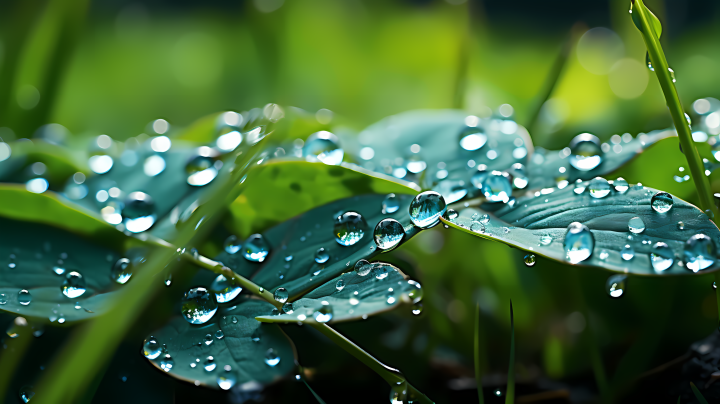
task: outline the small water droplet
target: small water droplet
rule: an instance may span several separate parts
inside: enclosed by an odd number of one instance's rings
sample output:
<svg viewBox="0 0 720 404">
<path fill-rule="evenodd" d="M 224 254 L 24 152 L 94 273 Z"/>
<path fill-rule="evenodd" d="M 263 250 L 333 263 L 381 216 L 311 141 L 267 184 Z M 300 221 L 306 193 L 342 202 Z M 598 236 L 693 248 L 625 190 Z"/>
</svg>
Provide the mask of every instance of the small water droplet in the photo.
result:
<svg viewBox="0 0 720 404">
<path fill-rule="evenodd" d="M 207 372 L 211 372 L 215 370 L 217 366 L 217 365 L 214 360 L 214 356 L 208 356 L 205 361 L 203 365 L 203 367 Z"/>
<path fill-rule="evenodd" d="M 231 320 L 232 324 L 237 324 L 238 322 L 238 321 L 237 317 L 233 316 L 232 315 Z"/>
<path fill-rule="evenodd" d="M 243 255 L 248 261 L 255 262 L 263 262 L 268 255 L 270 250 L 270 248 L 264 238 L 261 234 L 253 234 L 246 239 L 243 249 Z"/>
<path fill-rule="evenodd" d="M 279 363 L 281 359 L 277 354 L 272 348 L 271 348 L 266 351 L 265 359 L 265 363 L 269 366 L 274 367 L 279 364 Z"/>
<path fill-rule="evenodd" d="M 0 294 L 0 305 L 2 305 L 6 304 L 8 299 L 7 300 L 7 295 L 3 293 L 4 294 Z"/>
<path fill-rule="evenodd" d="M 53 266 L 52 269 L 54 273 L 58 275 L 62 275 L 64 274 L 66 270 L 64 267 L 60 266 Z"/>
<path fill-rule="evenodd" d="M 226 238 L 226 239 L 224 243 L 224 247 L 225 251 L 229 254 L 234 254 L 238 252 L 242 247 L 242 246 L 236 235 L 231 235 Z"/>
<path fill-rule="evenodd" d="M 621 258 L 626 261 L 632 260 L 633 259 L 635 254 L 634 250 L 631 245 L 628 244 L 627 243 L 621 251 Z"/>
<path fill-rule="evenodd" d="M 336 283 L 336 285 L 335 286 L 337 291 L 339 292 L 343 290 L 345 286 L 345 283 L 343 279 L 339 279 Z"/>
<path fill-rule="evenodd" d="M 399 198 L 397 198 L 395 194 L 391 193 L 386 196 L 382 203 L 382 214 L 390 214 L 394 213 L 399 210 L 400 204 Z"/>
<path fill-rule="evenodd" d="M 410 204 L 409 211 L 411 222 L 422 229 L 431 227 L 438 223 L 440 216 L 446 212 L 446 204 L 444 198 L 439 193 L 432 191 L 426 191 L 417 195 Z"/>
<path fill-rule="evenodd" d="M 454 221 L 459 216 L 458 212 L 453 209 L 448 209 L 443 216 L 443 218 L 449 221 Z"/>
<path fill-rule="evenodd" d="M 215 179 L 218 174 L 218 170 L 215 165 L 216 159 L 216 152 L 207 147 L 200 147 L 198 150 L 198 154 L 190 159 L 186 164 L 185 168 L 187 175 L 187 183 L 192 186 L 202 186 L 206 185 Z"/>
<path fill-rule="evenodd" d="M 684 259 L 686 267 L 695 273 L 711 266 L 715 263 L 715 258 L 717 254 L 716 246 L 709 236 L 702 234 L 696 234 L 689 238 L 684 245 Z"/>
<path fill-rule="evenodd" d="M 645 224 L 643 220 L 639 217 L 632 217 L 628 222 L 628 227 L 631 233 L 637 234 L 642 233 L 645 229 Z"/>
<path fill-rule="evenodd" d="M 678 221 L 677 224 L 677 229 L 680 230 L 684 230 L 685 227 L 684 222 L 680 221 Z"/>
<path fill-rule="evenodd" d="M 217 378 L 217 383 L 219 387 L 223 390 L 228 390 L 232 388 L 235 384 L 237 379 L 236 378 L 234 374 L 230 372 L 226 372 L 225 374 L 218 375 Z"/>
<path fill-rule="evenodd" d="M 646 52 L 646 59 L 645 57 L 646 64 L 649 70 L 654 72 L 655 71 L 650 59 L 649 54 L 650 53 Z"/>
<path fill-rule="evenodd" d="M 580 171 L 589 171 L 597 167 L 602 161 L 602 152 L 599 139 L 595 136 L 589 133 L 582 133 L 573 138 L 570 144 L 570 150 L 571 152 L 569 160 L 570 164 L 576 169 Z"/>
<path fill-rule="evenodd" d="M 412 307 L 412 311 L 411 311 L 413 315 L 419 315 L 422 313 L 423 309 L 423 304 L 421 303 L 414 303 Z"/>
<path fill-rule="evenodd" d="M 239 285 L 234 277 L 228 279 L 222 274 L 216 277 L 209 288 L 213 292 L 218 303 L 226 303 L 231 301 L 237 297 L 242 291 L 242 287 Z"/>
<path fill-rule="evenodd" d="M 579 195 L 583 193 L 585 190 L 587 186 L 587 183 L 582 181 L 583 180 L 578 179 L 576 182 L 576 183 L 573 190 L 574 193 Z"/>
<path fill-rule="evenodd" d="M 147 358 L 151 360 L 157 358 L 161 354 L 162 350 L 161 346 L 154 337 L 151 336 L 145 340 L 143 344 L 143 355 Z"/>
<path fill-rule="evenodd" d="M 606 196 L 610 193 L 610 185 L 607 180 L 601 177 L 597 177 L 589 182 L 588 187 L 591 197 L 596 198 L 602 198 Z"/>
<path fill-rule="evenodd" d="M 215 333 L 215 338 L 217 338 L 219 340 L 223 338 L 224 338 L 224 332 L 221 330 L 217 330 Z"/>
<path fill-rule="evenodd" d="M 349 246 L 354 245 L 364 237 L 364 234 L 367 228 L 367 225 L 364 219 L 359 213 L 353 212 L 346 212 L 335 219 L 334 229 L 334 233 L 337 243 L 343 246 Z"/>
<path fill-rule="evenodd" d="M 315 254 L 315 261 L 319 264 L 323 264 L 327 262 L 330 258 L 330 257 L 329 253 L 322 247 L 318 249 L 317 250 Z"/>
<path fill-rule="evenodd" d="M 536 258 L 534 254 L 526 254 L 524 258 L 524 262 L 527 267 L 531 267 L 535 265 L 536 261 Z"/>
<path fill-rule="evenodd" d="M 567 260 L 574 264 L 581 262 L 587 259 L 592 255 L 594 247 L 594 238 L 588 227 L 578 222 L 574 222 L 569 225 L 565 235 L 564 248 Z"/>
<path fill-rule="evenodd" d="M 160 362 L 160 368 L 166 372 L 170 372 L 174 365 L 174 361 L 170 355 L 166 355 Z"/>
<path fill-rule="evenodd" d="M 673 83 L 676 83 L 676 79 L 674 70 L 672 68 L 668 67 L 668 71 L 670 75 L 671 79 Z"/>
<path fill-rule="evenodd" d="M 130 193 L 124 201 L 121 213 L 126 230 L 133 233 L 139 233 L 147 230 L 155 223 L 157 216 L 155 212 L 155 201 L 147 194 L 139 191 Z"/>
<path fill-rule="evenodd" d="M 289 302 L 286 303 L 282 305 L 282 311 L 286 314 L 292 314 L 294 310 L 294 306 L 293 303 Z"/>
<path fill-rule="evenodd" d="M 392 288 L 388 288 L 385 295 L 386 301 L 387 304 L 390 305 L 394 304 L 396 301 L 396 299 L 394 295 L 394 289 Z"/>
<path fill-rule="evenodd" d="M 498 171 L 492 171 L 485 180 L 482 185 L 482 193 L 489 202 L 499 202 L 508 203 L 512 191 L 509 174 Z"/>
<path fill-rule="evenodd" d="M 662 242 L 657 242 L 653 247 L 650 255 L 651 261 L 652 266 L 655 271 L 659 273 L 664 271 L 671 267 L 674 261 L 674 255 L 672 250 L 666 243 Z"/>
<path fill-rule="evenodd" d="M 629 189 L 629 185 L 627 181 L 621 177 L 618 177 L 613 183 L 613 185 L 616 191 L 620 193 L 624 193 Z"/>
<path fill-rule="evenodd" d="M 395 219 L 388 218 L 380 221 L 374 229 L 374 240 L 377 246 L 382 250 L 388 251 L 396 247 L 401 242 L 405 235 L 404 227 Z"/>
<path fill-rule="evenodd" d="M 612 275 L 607 279 L 606 284 L 606 290 L 609 296 L 614 298 L 618 298 L 623 295 L 626 287 L 626 283 L 627 275 Z"/>
<path fill-rule="evenodd" d="M 210 320 L 217 311 L 217 303 L 214 295 L 210 293 L 207 289 L 201 287 L 197 287 L 189 290 L 183 297 L 181 303 L 181 310 L 183 317 L 187 321 L 192 324 L 203 324 Z"/>
<path fill-rule="evenodd" d="M 360 276 L 365 276 L 369 274 L 372 269 L 372 267 L 368 261 L 362 259 L 357 261 L 354 267 L 355 272 Z"/>
<path fill-rule="evenodd" d="M 374 275 L 376 279 L 381 280 L 387 278 L 389 274 L 389 265 L 381 263 L 376 263 L 372 265 L 373 269 L 372 270 Z"/>
<path fill-rule="evenodd" d="M 289 296 L 289 291 L 288 293 L 287 289 L 281 287 L 281 288 L 276 289 L 273 296 L 276 301 L 280 303 L 284 303 L 288 300 Z"/>
<path fill-rule="evenodd" d="M 673 204 L 673 198 L 669 193 L 665 192 L 656 192 L 651 199 L 651 205 L 653 210 L 659 213 L 666 213 L 672 208 Z"/>
<path fill-rule="evenodd" d="M 81 274 L 74 271 L 67 274 L 64 282 L 61 287 L 62 292 L 66 297 L 71 298 L 76 298 L 84 294 L 86 290 L 85 281 Z"/>
<path fill-rule="evenodd" d="M 205 345 L 211 345 L 214 341 L 213 336 L 210 334 L 206 334 L 204 338 L 204 341 Z"/>
<path fill-rule="evenodd" d="M 129 258 L 121 258 L 116 261 L 111 269 L 111 279 L 120 284 L 124 284 L 131 278 L 132 274 L 132 267 Z"/>
<path fill-rule="evenodd" d="M 340 147 L 338 137 L 328 131 L 320 131 L 312 134 L 305 142 L 303 148 L 303 156 L 315 158 L 328 165 L 339 165 L 343 161 L 344 150 Z"/>
<path fill-rule="evenodd" d="M 462 149 L 469 151 L 473 151 L 477 150 L 481 148 L 486 144 L 487 140 L 487 136 L 481 128 L 473 126 L 468 126 L 461 131 L 459 137 L 459 144 Z"/>
<path fill-rule="evenodd" d="M 32 297 L 29 291 L 23 289 L 23 290 L 19 291 L 18 294 L 18 300 L 21 305 L 25 305 L 26 306 L 30 304 L 32 300 Z"/>
<path fill-rule="evenodd" d="M 333 309 L 331 305 L 327 301 L 323 301 L 321 306 L 312 314 L 316 322 L 321 323 L 326 323 L 330 321 L 333 317 Z"/>
<path fill-rule="evenodd" d="M 32 386 L 26 385 L 20 389 L 19 394 L 20 397 L 23 402 L 26 403 L 30 402 L 33 397 L 34 397 L 35 393 L 34 389 Z"/>
<path fill-rule="evenodd" d="M 540 244 L 544 246 L 550 245 L 552 242 L 552 236 L 548 234 L 545 234 L 540 236 Z"/>
</svg>

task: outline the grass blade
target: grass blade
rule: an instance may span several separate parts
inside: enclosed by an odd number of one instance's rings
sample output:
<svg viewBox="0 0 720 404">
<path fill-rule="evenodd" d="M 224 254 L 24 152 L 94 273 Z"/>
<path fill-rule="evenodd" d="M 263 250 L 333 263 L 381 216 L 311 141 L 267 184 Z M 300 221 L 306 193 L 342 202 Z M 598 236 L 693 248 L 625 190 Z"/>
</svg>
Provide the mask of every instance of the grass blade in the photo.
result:
<svg viewBox="0 0 720 404">
<path fill-rule="evenodd" d="M 708 402 L 703 396 L 693 382 L 690 382 L 690 385 L 693 392 L 696 398 L 699 402 L 701 404 L 708 404 Z"/>
<path fill-rule="evenodd" d="M 477 302 L 476 307 L 475 323 L 474 336 L 474 353 L 475 375 L 476 380 L 477 384 L 478 396 L 479 404 L 484 404 L 483 388 L 482 383 L 481 360 L 480 356 L 481 354 L 479 330 L 480 332 L 480 306 Z"/>
<path fill-rule="evenodd" d="M 313 390 L 302 375 L 303 372 L 301 368 L 300 371 L 301 374 L 300 377 L 303 382 L 305 385 L 310 391 L 316 400 L 321 404 L 325 404 L 324 400 Z"/>
<path fill-rule="evenodd" d="M 512 301 L 510 301 L 510 310 L 511 330 L 510 351 L 510 355 L 508 375 L 506 395 L 505 404 L 513 404 L 515 400 L 514 401 L 515 391 L 515 374 L 514 370 L 515 358 L 515 345 L 514 322 L 514 316 L 513 312 Z"/>
<path fill-rule="evenodd" d="M 463 19 L 461 31 L 461 37 L 459 41 L 458 49 L 457 62 L 454 81 L 453 108 L 460 109 L 464 109 L 464 104 L 467 86 L 470 57 L 471 29 L 471 24 L 470 1 L 460 6 Z"/>
</svg>

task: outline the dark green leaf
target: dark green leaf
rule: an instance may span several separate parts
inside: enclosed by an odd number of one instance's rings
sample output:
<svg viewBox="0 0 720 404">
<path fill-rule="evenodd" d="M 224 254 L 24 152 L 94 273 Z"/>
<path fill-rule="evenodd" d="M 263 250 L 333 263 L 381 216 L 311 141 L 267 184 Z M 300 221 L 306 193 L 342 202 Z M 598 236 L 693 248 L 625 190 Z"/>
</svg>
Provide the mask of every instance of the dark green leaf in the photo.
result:
<svg viewBox="0 0 720 404">
<path fill-rule="evenodd" d="M 700 404 L 708 404 L 708 402 L 701 393 L 698 389 L 693 382 L 690 382 L 691 388 L 693 393 Z"/>
<path fill-rule="evenodd" d="M 391 265 L 382 263 L 371 263 L 372 269 L 366 276 L 361 276 L 354 271 L 343 274 L 327 282 L 298 300 L 293 302 L 293 313 L 258 317 L 259 321 L 276 323 L 281 322 L 315 322 L 314 313 L 325 305 L 332 307 L 332 316 L 331 323 L 343 321 L 364 319 L 369 316 L 394 309 L 403 304 L 410 304 L 421 299 L 422 291 L 419 284 L 413 281 L 408 281 L 406 276 L 396 268 Z M 386 275 L 385 279 L 378 278 Z"/>
<path fill-rule="evenodd" d="M 578 265 L 599 267 L 618 272 L 648 275 L 665 275 L 691 273 L 682 266 L 684 244 L 691 236 L 701 233 L 709 236 L 717 244 L 720 232 L 701 210 L 675 196 L 673 208 L 663 215 L 651 209 L 651 198 L 657 191 L 650 188 L 635 185 L 623 194 L 613 190 L 608 196 L 598 199 L 592 198 L 587 190 L 579 195 L 575 194 L 572 186 L 559 190 L 555 188 L 519 199 L 492 214 L 488 214 L 489 221 L 484 225 L 471 219 L 474 214 L 482 215 L 486 213 L 472 208 L 462 210 L 458 218 L 444 223 L 480 237 L 496 240 L 532 253 L 562 262 L 568 262 L 563 245 L 567 227 L 574 222 L 579 222 L 587 226 L 594 236 L 594 249 L 590 258 L 578 263 Z M 674 253 L 674 264 L 665 271 L 656 272 L 651 265 L 649 255 L 656 242 L 666 242 Z M 640 217 L 644 222 L 646 229 L 640 234 L 633 234 L 629 231 L 628 222 L 632 217 Z M 622 259 L 620 252 L 628 243 L 634 251 L 634 257 L 628 261 Z M 702 272 L 716 271 L 720 263 L 716 262 Z M 552 241 L 548 246 L 541 243 L 541 237 L 549 237 Z"/>
<path fill-rule="evenodd" d="M 173 363 L 168 372 L 171 376 L 199 385 L 216 388 L 220 377 L 233 377 L 236 385 L 241 385 L 247 390 L 256 390 L 285 376 L 296 368 L 294 346 L 277 325 L 263 324 L 253 319 L 257 316 L 268 314 L 274 307 L 267 302 L 251 299 L 229 308 L 221 307 L 208 323 L 201 325 L 191 325 L 181 317 L 175 317 L 165 326 L 152 334 L 158 343 L 166 347 L 166 351 L 150 362 L 160 369 L 168 368 L 168 354 Z M 265 361 L 270 349 L 281 360 L 272 367 Z"/>
</svg>

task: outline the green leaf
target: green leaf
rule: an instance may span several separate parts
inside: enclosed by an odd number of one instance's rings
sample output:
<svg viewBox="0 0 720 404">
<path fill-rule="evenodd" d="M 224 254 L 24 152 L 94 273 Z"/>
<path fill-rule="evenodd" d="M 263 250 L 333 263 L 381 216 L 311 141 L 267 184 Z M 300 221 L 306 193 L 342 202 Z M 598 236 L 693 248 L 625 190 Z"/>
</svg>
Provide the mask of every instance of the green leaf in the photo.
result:
<svg viewBox="0 0 720 404">
<path fill-rule="evenodd" d="M 693 393 L 700 404 L 708 404 L 708 402 L 701 393 L 698 389 L 693 382 L 690 382 L 691 388 Z"/>
<path fill-rule="evenodd" d="M 624 194 L 616 191 L 605 197 L 598 199 L 592 198 L 587 190 L 578 196 L 571 187 L 560 190 L 555 188 L 518 199 L 511 206 L 506 205 L 493 214 L 487 213 L 489 221 L 485 225 L 473 219 L 473 215 L 487 214 L 475 208 L 467 208 L 461 211 L 457 219 L 442 221 L 448 225 L 480 237 L 502 242 L 529 252 L 558 261 L 568 263 L 563 245 L 568 226 L 574 222 L 579 222 L 589 228 L 594 238 L 594 249 L 591 257 L 576 265 L 599 267 L 618 272 L 646 275 L 666 275 L 691 273 L 681 265 L 685 242 L 693 235 L 701 233 L 709 236 L 717 244 L 720 232 L 713 222 L 698 208 L 676 197 L 672 209 L 664 215 L 655 211 L 650 206 L 651 198 L 658 191 L 637 185 L 629 188 Z M 650 262 L 650 254 L 656 242 L 666 242 L 674 253 L 674 264 L 666 270 L 659 273 L 654 270 Z M 642 234 L 633 234 L 629 231 L 628 222 L 632 217 L 640 217 L 644 222 L 646 228 Z M 621 251 L 628 243 L 634 250 L 634 257 L 628 261 L 621 259 Z M 720 262 L 716 262 L 701 272 L 709 272 L 718 269 Z M 552 241 L 546 246 L 541 241 L 541 237 Z M 681 230 L 678 222 L 684 222 Z"/>
<path fill-rule="evenodd" d="M 658 17 L 653 14 L 649 9 L 645 8 L 650 18 L 650 23 L 656 36 L 659 40 L 662 32 L 662 25 Z M 630 12 L 633 22 L 639 31 L 643 32 L 642 24 L 638 13 L 633 13 L 633 9 L 634 1 L 631 1 Z"/>
<path fill-rule="evenodd" d="M 262 263 L 247 261 L 241 251 L 232 255 L 224 252 L 215 258 L 240 274 L 254 274 L 252 281 L 270 291 L 281 286 L 288 290 L 291 300 L 336 277 L 343 272 L 352 271 L 356 262 L 361 259 L 369 260 L 380 253 L 373 239 L 373 231 L 378 222 L 386 218 L 393 218 L 402 224 L 405 230 L 405 235 L 401 243 L 413 237 L 420 230 L 411 223 L 409 216 L 409 205 L 414 196 L 399 194 L 395 194 L 399 207 L 396 212 L 384 214 L 381 209 L 387 194 L 366 194 L 338 200 L 306 212 L 301 215 L 286 221 L 262 233 L 263 237 L 270 248 L 270 253 Z M 357 212 L 363 217 L 367 225 L 363 236 L 356 244 L 348 246 L 340 245 L 336 240 L 334 232 L 335 219 L 344 212 Z M 327 262 L 320 264 L 315 261 L 315 253 L 323 247 L 330 257 Z"/>
<path fill-rule="evenodd" d="M 299 321 L 310 323 L 315 322 L 314 313 L 325 306 L 332 307 L 332 316 L 331 323 L 345 321 L 365 319 L 369 316 L 392 310 L 403 304 L 410 304 L 421 301 L 422 295 L 422 290 L 417 282 L 407 280 L 407 276 L 391 265 L 383 263 L 372 263 L 370 272 L 363 277 L 354 271 L 343 274 L 327 282 L 293 303 L 293 313 L 258 317 L 258 321 L 277 323 L 295 322 Z"/>
<path fill-rule="evenodd" d="M 577 180 L 589 180 L 598 176 L 606 175 L 617 170 L 651 146 L 664 139 L 677 136 L 677 132 L 673 129 L 666 129 L 639 135 L 628 142 L 621 142 L 617 145 L 608 142 L 608 151 L 602 154 L 602 162 L 594 169 L 587 171 L 581 171 L 574 168 L 569 161 L 569 149 L 557 151 L 550 151 L 538 148 L 530 158 L 527 166 L 528 182 L 526 189 L 533 190 L 554 187 L 566 181 L 572 187 Z"/>
<path fill-rule="evenodd" d="M 484 404 L 484 400 L 482 378 L 482 366 L 481 368 L 482 361 L 481 356 L 483 353 L 480 344 L 480 319 L 481 317 L 480 304 L 476 303 L 475 317 L 474 338 L 473 346 L 474 348 L 474 359 L 475 375 L 477 386 L 479 404 Z"/>
<path fill-rule="evenodd" d="M 532 142 L 526 129 L 510 119 L 468 117 L 468 113 L 460 110 L 420 110 L 405 112 L 382 120 L 365 129 L 356 137 L 342 136 L 343 147 L 352 155 L 359 156 L 360 149 L 366 145 L 382 145 L 382 147 L 374 147 L 374 157 L 361 165 L 376 171 L 392 174 L 394 168 L 406 168 L 409 161 L 423 161 L 427 165 L 426 169 L 418 174 L 408 173 L 403 179 L 421 184 L 423 189 L 433 189 L 444 195 L 447 202 L 451 203 L 459 199 L 450 197 L 453 188 L 460 186 L 468 190 L 471 196 L 478 191 L 471 186 L 470 180 L 474 170 L 468 168 L 468 161 L 472 160 L 474 165 L 486 165 L 489 170 L 505 170 L 515 163 L 526 163 L 527 158 L 533 151 Z M 460 145 L 460 140 L 465 130 L 470 129 L 468 123 L 476 125 L 486 141 L 483 146 L 473 151 L 464 150 Z M 416 154 L 410 149 L 414 144 L 421 147 Z M 401 164 L 394 163 L 397 159 L 402 159 Z M 357 156 L 356 161 L 365 161 Z"/>
<path fill-rule="evenodd" d="M 512 404 L 516 401 L 514 400 L 515 394 L 515 342 L 514 319 L 512 300 L 510 303 L 510 322 L 511 328 L 510 351 L 509 365 L 507 386 L 506 393 L 506 397 L 505 404 Z"/>
<path fill-rule="evenodd" d="M 77 172 L 87 172 L 86 166 L 80 163 L 80 153 L 71 150 L 39 139 L 28 140 L 24 139 L 7 144 L 11 152 L 10 157 L 0 163 L 0 181 L 7 182 L 24 182 L 34 177 L 25 173 L 21 170 L 39 161 L 45 165 L 46 171 L 42 176 L 48 180 L 52 189 L 59 189 L 63 186 L 66 179 Z"/>
<path fill-rule="evenodd" d="M 252 170 L 252 177 L 243 193 L 230 206 L 232 222 L 227 225 L 230 231 L 239 235 L 248 235 L 278 224 L 309 210 L 336 200 L 363 194 L 417 194 L 419 190 L 389 180 L 380 174 L 373 173 L 353 165 L 333 166 L 317 162 L 310 162 L 299 160 L 280 160 L 270 161 Z"/>
<path fill-rule="evenodd" d="M 175 317 L 165 326 L 151 334 L 158 343 L 166 347 L 166 351 L 150 361 L 155 366 L 165 371 L 170 358 L 173 363 L 167 374 L 179 379 L 207 387 L 218 388 L 219 377 L 235 378 L 235 385 L 243 385 L 250 390 L 256 390 L 285 376 L 295 369 L 295 356 L 293 344 L 276 325 L 259 323 L 254 317 L 269 313 L 274 307 L 265 301 L 249 299 L 229 308 L 221 307 L 209 322 L 201 325 L 191 325 L 181 317 Z M 276 365 L 270 366 L 266 361 L 269 350 L 280 359 Z M 231 367 L 228 372 L 226 366 Z"/>
</svg>

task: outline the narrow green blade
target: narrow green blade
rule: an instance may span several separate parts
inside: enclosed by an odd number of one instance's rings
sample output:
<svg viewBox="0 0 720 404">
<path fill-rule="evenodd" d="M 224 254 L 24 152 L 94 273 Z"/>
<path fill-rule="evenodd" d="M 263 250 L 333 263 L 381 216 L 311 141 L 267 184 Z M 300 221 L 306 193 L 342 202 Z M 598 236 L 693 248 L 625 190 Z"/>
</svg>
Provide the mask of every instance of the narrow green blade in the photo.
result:
<svg viewBox="0 0 720 404">
<path fill-rule="evenodd" d="M 478 396 L 479 404 L 484 404 L 484 400 L 482 382 L 481 364 L 481 360 L 480 356 L 481 354 L 479 333 L 480 323 L 480 306 L 478 302 L 476 305 L 475 327 L 474 332 L 474 356 L 475 372 L 475 376 L 477 383 Z"/>
<path fill-rule="evenodd" d="M 301 378 L 303 382 L 313 395 L 316 400 L 321 404 L 325 404 L 324 400 L 315 392 L 307 382 L 304 377 L 301 376 Z"/>
<path fill-rule="evenodd" d="M 708 402 L 703 396 L 695 385 L 694 383 L 690 382 L 691 388 L 696 398 L 700 403 L 701 404 L 708 404 Z"/>
<path fill-rule="evenodd" d="M 515 356 L 515 346 L 514 323 L 514 319 L 512 303 L 510 300 L 511 333 L 510 356 L 507 386 L 506 397 L 505 404 L 513 404 L 515 400 L 514 401 L 515 387 L 515 376 L 514 372 Z"/>
</svg>

